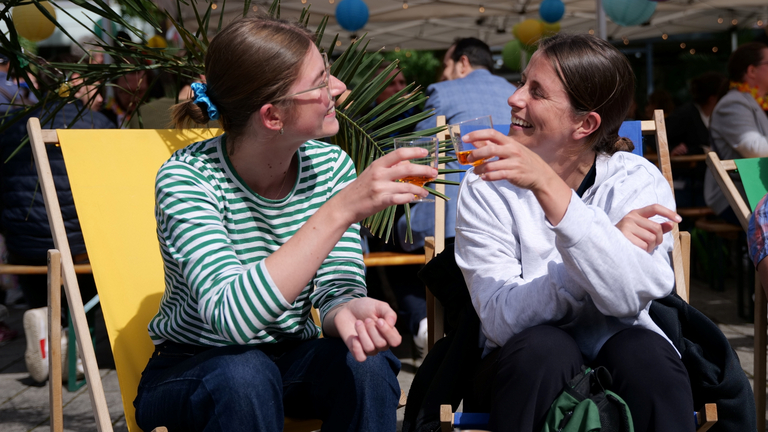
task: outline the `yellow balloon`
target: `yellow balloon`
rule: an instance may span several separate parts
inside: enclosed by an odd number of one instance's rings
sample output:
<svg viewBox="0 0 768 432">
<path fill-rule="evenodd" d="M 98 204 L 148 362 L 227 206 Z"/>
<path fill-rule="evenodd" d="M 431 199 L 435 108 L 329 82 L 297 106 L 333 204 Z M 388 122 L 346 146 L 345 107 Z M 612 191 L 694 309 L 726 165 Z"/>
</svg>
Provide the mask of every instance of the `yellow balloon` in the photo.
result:
<svg viewBox="0 0 768 432">
<path fill-rule="evenodd" d="M 13 22 L 18 34 L 23 37 L 31 41 L 36 42 L 46 39 L 52 35 L 55 29 L 55 24 L 51 21 L 33 4 L 28 4 L 14 7 L 12 13 Z M 48 1 L 38 3 L 44 8 L 55 18 L 56 14 L 52 5 Z"/>
<path fill-rule="evenodd" d="M 160 35 L 156 35 L 154 36 L 148 40 L 148 47 L 153 48 L 159 48 L 163 49 L 167 48 L 167 43 L 165 39 L 161 36 Z"/>
<path fill-rule="evenodd" d="M 560 22 L 553 23 L 549 24 L 551 23 L 542 22 L 542 32 L 543 36 L 547 37 L 550 36 L 557 34 L 561 30 L 561 26 Z"/>
<path fill-rule="evenodd" d="M 532 19 L 527 19 L 520 23 L 515 34 L 516 38 L 524 45 L 531 45 L 538 41 L 542 37 L 543 29 L 542 23 L 540 21 Z"/>
</svg>

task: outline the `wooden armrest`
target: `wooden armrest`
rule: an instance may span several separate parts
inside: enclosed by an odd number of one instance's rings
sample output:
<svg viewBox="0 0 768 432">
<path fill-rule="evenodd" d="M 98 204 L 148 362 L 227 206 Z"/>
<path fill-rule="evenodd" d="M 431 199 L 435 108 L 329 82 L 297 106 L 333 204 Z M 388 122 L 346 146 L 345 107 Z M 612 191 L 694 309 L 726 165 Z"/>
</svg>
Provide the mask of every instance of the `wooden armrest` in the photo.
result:
<svg viewBox="0 0 768 432">
<path fill-rule="evenodd" d="M 47 274 L 47 266 L 18 265 L 6 264 L 0 264 L 0 274 L 15 274 L 19 275 L 40 274 Z M 76 274 L 89 274 L 93 272 L 90 264 L 75 264 L 74 266 Z"/>
<path fill-rule="evenodd" d="M 363 256 L 366 267 L 386 266 L 424 264 L 425 262 L 425 258 L 423 254 L 398 253 L 394 252 L 371 252 L 373 253 L 364 254 Z"/>
<path fill-rule="evenodd" d="M 696 412 L 697 432 L 704 432 L 711 428 L 718 420 L 716 403 L 705 404 L 702 410 Z"/>
</svg>

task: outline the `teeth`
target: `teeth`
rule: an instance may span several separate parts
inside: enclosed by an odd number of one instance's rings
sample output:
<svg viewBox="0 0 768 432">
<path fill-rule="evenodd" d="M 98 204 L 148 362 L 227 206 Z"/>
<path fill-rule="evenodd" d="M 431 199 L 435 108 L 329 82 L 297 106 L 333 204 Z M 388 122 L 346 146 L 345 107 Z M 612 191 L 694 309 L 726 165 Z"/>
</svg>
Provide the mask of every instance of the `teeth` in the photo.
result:
<svg viewBox="0 0 768 432">
<path fill-rule="evenodd" d="M 333 106 L 327 111 L 327 115 L 329 115 L 335 113 L 335 106 Z"/>
<path fill-rule="evenodd" d="M 533 126 L 529 123 L 523 120 L 516 117 L 512 117 L 512 124 L 523 127 L 531 127 Z"/>
</svg>

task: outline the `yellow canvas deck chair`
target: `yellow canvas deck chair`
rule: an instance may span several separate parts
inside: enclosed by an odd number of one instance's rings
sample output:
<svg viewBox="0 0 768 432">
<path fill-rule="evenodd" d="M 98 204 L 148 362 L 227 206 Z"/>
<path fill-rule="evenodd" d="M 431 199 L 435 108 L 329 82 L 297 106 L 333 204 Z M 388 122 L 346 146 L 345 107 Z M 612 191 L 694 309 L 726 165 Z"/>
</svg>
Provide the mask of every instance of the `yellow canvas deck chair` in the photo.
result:
<svg viewBox="0 0 768 432">
<path fill-rule="evenodd" d="M 690 279 L 690 234 L 686 232 L 680 232 L 676 223 L 672 232 L 674 240 L 674 245 L 672 261 L 675 277 L 676 292 L 684 301 L 688 302 L 690 293 L 689 283 Z M 663 111 L 658 109 L 654 113 L 654 119 L 641 122 L 642 134 L 655 136 L 658 159 L 658 166 L 668 183 L 674 195 L 674 190 L 670 158 Z M 461 415 L 464 413 L 453 413 L 451 405 L 442 405 L 440 412 L 442 432 L 451 431 L 455 427 L 473 429 L 479 419 L 473 415 Z M 697 428 L 697 432 L 706 432 L 717 420 L 717 409 L 716 404 L 706 404 L 701 410 L 695 413 Z M 436 340 L 444 335 L 440 333 L 435 335 Z M 432 336 L 432 327 L 430 327 L 430 336 Z M 487 416 L 484 421 L 487 423 Z M 436 308 L 441 308 L 438 304 Z"/>
<path fill-rule="evenodd" d="M 80 222 L 87 247 L 115 362 L 127 425 L 131 432 L 140 431 L 135 422 L 133 404 L 140 376 L 154 348 L 147 332 L 148 321 L 156 314 L 164 289 L 164 275 L 154 216 L 154 179 L 160 166 L 174 151 L 191 143 L 215 136 L 218 130 L 41 130 L 39 119 L 33 118 L 28 121 L 28 130 L 56 248 L 61 252 L 61 272 L 76 332 L 98 431 L 113 431 L 84 312 L 45 147 L 49 145 L 61 145 Z M 286 421 L 285 430 L 307 431 L 320 429 L 320 421 Z M 52 414 L 60 415 L 60 410 L 52 403 Z M 52 417 L 52 431 L 61 420 Z M 55 279 L 56 271 L 48 277 Z M 52 341 L 50 347 L 59 346 Z"/>
<path fill-rule="evenodd" d="M 739 159 L 735 160 L 721 160 L 715 152 L 710 152 L 707 156 L 707 164 L 739 220 L 744 232 L 747 232 L 749 221 L 758 203 L 768 189 L 768 158 Z M 754 384 L 753 388 L 756 406 L 757 430 L 765 430 L 766 422 L 765 410 L 766 406 L 766 330 L 768 326 L 766 296 L 759 279 L 756 274 L 754 290 Z M 742 182 L 747 196 L 747 201 L 735 184 L 731 175 L 738 176 Z"/>
</svg>

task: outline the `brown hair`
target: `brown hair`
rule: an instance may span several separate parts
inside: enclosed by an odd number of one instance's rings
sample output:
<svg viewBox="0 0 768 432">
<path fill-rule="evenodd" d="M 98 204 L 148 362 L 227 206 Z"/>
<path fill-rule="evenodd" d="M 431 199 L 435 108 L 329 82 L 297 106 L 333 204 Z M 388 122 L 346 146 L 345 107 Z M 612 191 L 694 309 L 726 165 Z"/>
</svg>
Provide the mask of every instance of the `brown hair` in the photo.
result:
<svg viewBox="0 0 768 432">
<path fill-rule="evenodd" d="M 300 67 L 308 51 L 314 42 L 314 35 L 300 24 L 264 17 L 239 19 L 231 23 L 211 41 L 205 59 L 206 94 L 218 110 L 222 127 L 229 135 L 236 136 L 243 131 L 250 117 L 264 105 L 271 102 L 288 93 L 291 86 L 297 78 Z M 204 124 L 210 120 L 205 107 L 198 106 L 192 100 L 174 105 L 172 118 L 177 127 L 185 127 L 191 123 Z M 287 105 L 291 102 L 286 100 L 279 103 Z"/>
<path fill-rule="evenodd" d="M 727 64 L 729 80 L 739 82 L 743 80 L 749 66 L 755 66 L 762 61 L 767 60 L 763 58 L 763 52 L 768 46 L 760 42 L 749 42 L 738 47 L 731 55 Z"/>
<path fill-rule="evenodd" d="M 630 107 L 634 90 L 635 77 L 627 58 L 610 44 L 596 36 L 559 34 L 541 41 L 539 49 L 551 62 L 569 97 L 572 109 L 576 115 L 584 115 L 590 112 L 596 112 L 601 117 L 601 125 L 588 137 L 587 144 L 591 149 L 599 153 L 613 154 L 617 151 L 630 151 L 635 147 L 629 139 L 618 137 L 618 131 Z"/>
</svg>

